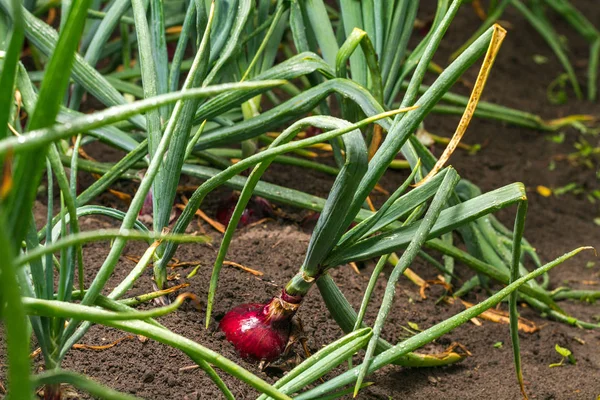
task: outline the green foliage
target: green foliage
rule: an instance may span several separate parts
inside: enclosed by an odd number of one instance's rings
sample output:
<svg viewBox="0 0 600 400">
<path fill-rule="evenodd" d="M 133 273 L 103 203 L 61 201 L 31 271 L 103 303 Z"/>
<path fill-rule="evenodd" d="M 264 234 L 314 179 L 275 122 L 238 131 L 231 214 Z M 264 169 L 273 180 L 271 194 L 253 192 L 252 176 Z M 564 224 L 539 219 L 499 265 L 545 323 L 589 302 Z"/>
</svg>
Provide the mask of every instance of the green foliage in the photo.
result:
<svg viewBox="0 0 600 400">
<path fill-rule="evenodd" d="M 564 361 L 567 360 L 572 364 L 576 364 L 576 360 L 572 353 L 569 349 L 562 347 L 557 344 L 555 344 L 555 351 L 563 357 L 559 363 L 554 363 L 549 365 L 550 368 L 562 366 L 564 365 Z"/>
<path fill-rule="evenodd" d="M 94 323 L 145 336 L 182 351 L 206 373 L 228 399 L 234 397 L 213 366 L 256 388 L 263 398 L 335 398 L 350 392 L 342 386 L 355 385 L 355 392 L 368 385 L 361 382 L 369 374 L 389 364 L 417 367 L 443 365 L 461 360 L 455 352 L 442 359 L 412 352 L 510 296 L 511 329 L 517 374 L 521 378 L 516 325 L 516 297 L 555 319 L 587 328 L 599 327 L 566 315 L 554 301 L 579 294 L 594 300 L 598 293 L 550 292 L 533 278 L 547 278 L 547 271 L 583 249 L 578 249 L 544 266 L 522 235 L 526 208 L 525 189 L 517 182 L 484 194 L 448 166 L 409 190 L 435 167 L 437 160 L 413 135 L 431 112 L 479 116 L 550 132 L 580 122 L 585 116 L 546 122 L 537 116 L 498 105 L 475 101 L 449 92 L 456 81 L 498 42 L 490 20 L 428 87 L 422 84 L 438 47 L 463 2 L 439 0 L 431 31 L 410 50 L 409 46 L 419 1 L 341 0 L 338 13 L 319 0 L 239 0 L 174 2 L 114 0 L 100 10 L 101 1 L 62 1 L 59 32 L 38 18 L 57 4 L 50 2 L 0 0 L 0 158 L 6 170 L 0 186 L 0 288 L 0 307 L 7 337 L 10 398 L 29 399 L 37 385 L 52 391 L 67 383 L 102 398 L 131 399 L 86 377 L 60 369 L 63 358 Z M 153 319 L 178 309 L 187 294 L 162 307 L 137 312 L 132 306 L 164 295 L 160 290 L 130 299 L 122 299 L 151 263 L 159 289 L 166 283 L 166 268 L 179 244 L 205 242 L 205 237 L 184 234 L 206 195 L 224 185 L 242 191 L 220 246 L 213 270 L 207 305 L 207 325 L 211 320 L 211 306 L 218 297 L 219 272 L 241 216 L 252 195 L 321 213 L 299 272 L 286 286 L 288 293 L 304 295 L 315 281 L 329 310 L 346 335 L 318 351 L 273 385 L 202 345 L 174 333 Z M 408 323 L 414 335 L 393 345 L 381 339 L 398 279 L 425 247 L 444 253 L 443 271 L 451 278 L 455 259 L 507 286 L 480 303 L 430 328 Z M 295 164 L 336 176 L 327 199 L 260 180 L 272 163 Z M 381 256 L 357 315 L 327 272 L 347 262 Z M 368 197 L 400 153 L 411 168 L 409 177 L 376 212 L 365 208 Z M 363 320 L 374 286 L 390 253 L 406 248 L 390 276 L 374 327 L 365 327 Z M 126 212 L 90 204 L 120 178 L 137 182 L 138 188 Z M 140 260 L 107 296 L 102 295 L 129 240 L 142 240 L 149 245 Z M 110 250 L 89 286 L 84 286 L 84 243 L 112 240 Z M 549 6 L 563 14 L 592 44 L 592 52 L 600 53 L 600 42 L 593 27 L 564 0 L 546 0 Z M 177 186 L 183 174 L 203 180 L 172 227 L 168 227 Z M 115 164 L 80 159 L 79 149 L 100 142 L 126 153 Z M 34 222 L 34 204 L 44 172 L 47 177 L 48 212 L 45 227 L 38 233 Z M 119 229 L 79 232 L 79 218 L 99 214 L 120 223 Z M 305 159 L 306 147 L 324 142 L 332 146 L 336 167 Z M 28 316 L 30 329 L 42 351 L 46 371 L 30 377 Z M 362 364 L 315 387 L 315 382 L 366 347 Z M 518 205 L 514 234 L 493 218 L 494 211 Z M 153 225 L 148 229 L 137 217 L 149 193 L 153 200 Z M 77 194 L 77 171 L 92 171 L 103 176 Z M 548 41 L 556 36 L 537 9 L 528 10 Z M 18 62 L 26 38 L 34 63 Z M 577 93 L 578 86 L 560 48 L 555 48 Z M 455 246 L 451 233 L 456 231 L 467 245 L 468 253 Z M 103 108 L 88 114 L 87 98 L 97 98 Z M 324 132 L 298 140 L 297 135 L 312 126 Z M 526 254 L 537 267 L 530 273 L 522 264 Z M 274 140 L 264 134 L 282 126 L 284 131 Z M 498 17 L 508 2 L 502 1 L 490 17 Z M 338 116 L 333 112 L 336 101 L 342 107 Z M 60 201 L 55 210 L 55 181 Z M 121 40 L 109 41 L 117 31 Z M 346 232 L 353 221 L 360 224 Z M 10 41 L 2 35 L 10 29 Z"/>
</svg>

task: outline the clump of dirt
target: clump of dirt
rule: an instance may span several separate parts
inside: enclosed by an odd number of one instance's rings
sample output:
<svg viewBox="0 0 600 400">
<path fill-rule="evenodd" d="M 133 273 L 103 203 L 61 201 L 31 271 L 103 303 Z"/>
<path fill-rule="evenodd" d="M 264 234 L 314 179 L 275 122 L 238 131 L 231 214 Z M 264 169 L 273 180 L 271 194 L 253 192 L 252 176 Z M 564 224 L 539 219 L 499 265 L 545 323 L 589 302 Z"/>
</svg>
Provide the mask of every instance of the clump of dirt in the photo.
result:
<svg viewBox="0 0 600 400">
<path fill-rule="evenodd" d="M 566 131 L 567 140 L 561 144 L 550 142 L 541 132 L 475 119 L 469 128 L 465 142 L 486 144 L 476 157 L 458 151 L 450 160 L 462 177 L 469 179 L 486 191 L 517 181 L 523 181 L 529 189 L 530 205 L 525 234 L 545 262 L 579 246 L 600 244 L 600 229 L 593 223 L 594 207 L 582 196 L 542 197 L 533 190 L 538 185 L 557 187 L 574 181 L 590 189 L 598 184 L 593 171 L 561 164 L 552 172 L 547 168 L 553 155 L 571 152 L 576 131 Z M 229 251 L 227 259 L 262 272 L 263 276 L 255 276 L 231 266 L 223 267 L 210 329 L 204 329 L 204 302 L 199 310 L 188 304 L 159 320 L 168 328 L 232 359 L 270 383 L 282 375 L 274 370 L 260 371 L 257 365 L 240 360 L 217 327 L 217 321 L 234 305 L 266 300 L 293 276 L 302 262 L 311 234 L 289 221 L 270 221 L 259 225 L 239 229 Z M 485 321 L 479 326 L 468 322 L 421 351 L 442 350 L 454 341 L 463 344 L 473 354 L 457 365 L 430 369 L 388 367 L 369 377 L 375 384 L 362 391 L 360 397 L 367 399 L 409 398 L 414 399 L 448 398 L 479 399 L 485 396 L 496 399 L 514 399 L 520 397 L 514 371 L 508 326 Z M 65 368 L 81 372 L 116 389 L 150 399 L 212 399 L 223 398 L 218 389 L 201 370 L 186 368 L 194 363 L 180 352 L 150 340 L 132 337 L 107 350 L 72 350 L 63 362 Z M 519 333 L 526 389 L 532 399 L 593 399 L 600 393 L 600 340 L 597 333 L 546 320 L 529 308 L 520 307 L 521 314 L 542 329 L 532 334 Z M 484 99 L 554 118 L 574 113 L 598 113 L 597 105 L 572 100 L 564 106 L 552 106 L 546 100 L 546 87 L 561 69 L 539 35 L 510 7 L 504 18 L 513 25 L 503 46 L 484 94 Z M 383 336 L 391 342 L 401 340 L 409 322 L 425 329 L 462 310 L 462 305 L 437 302 L 442 292 L 434 287 L 421 299 L 418 287 L 402 278 Z M 206 299 L 211 269 L 221 237 L 206 224 L 194 222 L 189 229 L 210 233 L 214 244 L 180 246 L 176 256 L 182 261 L 201 263 L 196 277 L 185 279 L 195 265 L 172 269 L 173 283 L 190 283 L 186 290 Z M 306 299 L 298 314 L 304 326 L 310 351 L 314 352 L 342 335 L 315 289 Z M 591 254 L 584 254 L 551 271 L 551 288 L 567 283 L 572 287 L 600 290 L 600 265 Z M 265 176 L 267 181 L 326 196 L 333 181 L 328 175 L 275 164 Z M 480 22 L 467 6 L 458 15 L 436 57 L 439 63 L 445 64 L 448 56 L 473 32 Z M 354 308 L 359 307 L 373 264 L 368 261 L 358 276 L 349 266 L 342 266 L 331 273 Z M 107 243 L 94 243 L 85 246 L 86 284 L 89 284 L 108 252 Z M 107 344 L 129 335 L 112 329 L 94 325 L 81 343 L 92 345 Z M 573 60 L 587 59 L 587 45 L 557 18 L 553 23 L 569 40 Z M 429 132 L 450 137 L 459 119 L 445 116 L 430 116 L 425 123 Z M 560 305 L 568 312 L 590 321 L 600 318 L 598 306 L 567 300 Z M 254 398 L 257 393 L 246 385 L 220 372 L 237 399 Z M 385 287 L 385 279 L 379 279 L 365 321 L 373 324 Z M 134 266 L 126 257 L 122 257 L 107 287 L 112 289 Z M 548 368 L 562 358 L 554 350 L 555 344 L 570 348 L 578 364 Z M 435 279 L 438 272 L 420 259 L 411 266 L 424 280 Z M 151 273 L 149 269 L 127 295 L 132 296 L 151 291 Z M 407 174 L 389 170 L 381 184 L 391 190 L 398 186 Z M 202 209 L 213 215 L 218 202 L 230 194 L 221 189 L 207 199 Z M 599 8 L 583 0 L 573 2 L 593 21 L 600 20 Z M 113 222 L 103 218 L 84 218 L 82 229 L 115 226 Z M 145 249 L 143 244 L 130 243 L 123 254 L 140 256 Z M 0 383 L 6 379 L 4 343 L 0 342 Z M 501 211 L 498 216 L 508 227 L 512 226 L 515 209 Z M 436 2 L 423 2 L 422 19 L 431 18 Z M 459 265 L 457 285 L 473 276 L 471 271 Z M 109 193 L 99 198 L 100 203 L 125 207 Z M 468 294 L 466 301 L 477 302 L 488 296 L 483 290 Z M 548 58 L 548 64 L 538 65 L 530 57 L 538 53 Z M 40 223 L 46 217 L 42 198 L 36 213 Z M 134 185 L 119 183 L 118 189 L 131 193 Z M 36 369 L 44 365 L 40 355 L 34 359 Z M 579 76 L 584 76 L 585 65 L 577 62 Z M 466 73 L 465 80 L 473 80 L 476 70 Z M 458 83 L 456 90 L 466 92 Z"/>
</svg>

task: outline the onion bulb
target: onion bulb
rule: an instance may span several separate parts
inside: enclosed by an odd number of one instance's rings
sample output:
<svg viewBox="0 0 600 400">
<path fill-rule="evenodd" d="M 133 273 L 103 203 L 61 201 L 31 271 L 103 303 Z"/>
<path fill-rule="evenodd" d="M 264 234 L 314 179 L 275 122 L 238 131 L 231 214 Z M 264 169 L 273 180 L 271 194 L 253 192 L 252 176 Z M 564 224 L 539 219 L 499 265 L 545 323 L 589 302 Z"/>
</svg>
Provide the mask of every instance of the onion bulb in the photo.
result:
<svg viewBox="0 0 600 400">
<path fill-rule="evenodd" d="M 227 340 L 232 343 L 241 357 L 245 359 L 261 361 L 272 361 L 278 359 L 284 351 L 288 343 L 292 327 L 292 319 L 303 298 L 288 295 L 284 290 L 280 296 L 273 297 L 267 304 L 253 303 L 240 305 L 229 311 L 220 322 L 219 327 L 225 334 Z"/>
</svg>

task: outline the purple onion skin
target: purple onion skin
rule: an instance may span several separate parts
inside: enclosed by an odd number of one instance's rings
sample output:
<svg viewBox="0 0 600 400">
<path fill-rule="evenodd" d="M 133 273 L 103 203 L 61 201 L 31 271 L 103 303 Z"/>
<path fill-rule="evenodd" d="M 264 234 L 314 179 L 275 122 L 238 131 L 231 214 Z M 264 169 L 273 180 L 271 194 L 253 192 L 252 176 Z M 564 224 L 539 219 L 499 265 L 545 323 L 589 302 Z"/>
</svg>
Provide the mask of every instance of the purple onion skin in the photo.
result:
<svg viewBox="0 0 600 400">
<path fill-rule="evenodd" d="M 274 217 L 273 209 L 270 203 L 266 199 L 256 196 L 255 196 L 250 199 L 239 220 L 238 227 L 243 227 L 267 217 Z M 217 209 L 216 216 L 217 221 L 224 225 L 228 225 L 230 221 L 240 195 L 234 192 L 230 197 L 221 203 Z"/>
<path fill-rule="evenodd" d="M 292 326 L 291 320 L 301 300 L 291 299 L 297 303 L 282 300 L 281 298 L 292 299 L 284 293 L 282 296 L 275 297 L 266 304 L 251 303 L 238 306 L 229 311 L 220 322 L 219 327 L 225 334 L 227 340 L 232 343 L 241 357 L 247 360 L 264 361 L 274 361 L 282 355 L 288 343 Z"/>
<path fill-rule="evenodd" d="M 305 132 L 307 138 L 313 137 L 318 135 L 322 133 L 323 132 L 322 129 L 312 126 L 308 127 Z"/>
<path fill-rule="evenodd" d="M 227 340 L 233 344 L 240 356 L 245 359 L 273 361 L 280 357 L 286 346 L 290 336 L 291 325 L 289 321 L 272 322 L 267 320 L 264 312 L 265 304 L 243 304 L 231 310 L 220 322 L 220 328 L 226 335 Z"/>
<path fill-rule="evenodd" d="M 153 214 L 153 199 L 152 190 L 150 190 L 146 196 L 142 207 L 138 215 L 141 216 L 145 215 L 149 215 L 152 216 Z"/>
<path fill-rule="evenodd" d="M 62 394 L 60 384 L 46 384 L 44 387 L 44 400 L 61 400 L 62 396 Z"/>
</svg>

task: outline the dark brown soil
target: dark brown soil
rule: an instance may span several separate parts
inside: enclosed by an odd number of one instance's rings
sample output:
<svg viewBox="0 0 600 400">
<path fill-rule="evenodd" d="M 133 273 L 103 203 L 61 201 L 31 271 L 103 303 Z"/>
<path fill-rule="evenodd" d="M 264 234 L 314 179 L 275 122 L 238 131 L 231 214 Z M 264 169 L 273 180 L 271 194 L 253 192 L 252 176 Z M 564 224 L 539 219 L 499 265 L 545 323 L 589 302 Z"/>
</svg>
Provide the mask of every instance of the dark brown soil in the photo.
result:
<svg viewBox="0 0 600 400">
<path fill-rule="evenodd" d="M 484 143 L 486 147 L 475 157 L 458 151 L 451 160 L 459 173 L 486 191 L 517 181 L 523 181 L 531 191 L 526 235 L 545 262 L 581 245 L 600 245 L 600 229 L 593 221 L 599 210 L 583 196 L 567 195 L 544 198 L 534 191 L 537 184 L 555 188 L 575 181 L 590 190 L 599 188 L 594 170 L 559 163 L 553 172 L 547 166 L 554 155 L 569 153 L 577 136 L 576 130 L 567 130 L 565 143 L 552 143 L 542 133 L 475 119 L 469 129 L 465 141 L 469 143 Z M 187 305 L 160 320 L 167 327 L 231 359 L 270 382 L 278 376 L 259 371 L 256 365 L 239 360 L 232 347 L 216 328 L 218 319 L 235 304 L 266 300 L 297 271 L 303 259 L 310 235 L 294 224 L 278 221 L 239 230 L 226 258 L 265 273 L 259 278 L 231 267 L 223 268 L 211 328 L 204 330 L 204 312 Z M 473 355 L 459 364 L 442 368 L 422 369 L 386 368 L 369 378 L 376 384 L 361 392 L 360 398 L 377 399 L 482 399 L 515 399 L 520 397 L 514 371 L 508 326 L 484 321 L 481 327 L 468 323 L 438 340 L 434 350 L 440 351 L 452 342 L 461 342 Z M 63 364 L 65 368 L 82 372 L 114 388 L 149 399 L 210 399 L 222 397 L 215 385 L 199 370 L 179 370 L 194 363 L 182 353 L 155 342 L 132 338 L 104 351 L 72 350 Z M 596 399 L 600 394 L 600 339 L 598 334 L 546 320 L 530 309 L 523 308 L 519 311 L 542 328 L 535 334 L 520 334 L 525 382 L 529 397 L 539 399 Z M 546 99 L 546 88 L 561 70 L 553 55 L 534 30 L 513 10 L 503 17 L 513 25 L 503 46 L 484 94 L 484 99 L 540 114 L 547 118 L 586 113 L 599 114 L 598 105 L 570 100 L 566 106 L 552 106 Z M 400 282 L 393 310 L 383 335 L 390 341 L 397 341 L 404 331 L 398 326 L 412 322 L 424 329 L 462 310 L 460 305 L 435 304 L 441 292 L 434 288 L 426 300 L 421 300 L 416 286 L 404 279 Z M 318 293 L 313 291 L 299 312 L 313 352 L 341 336 L 342 332 L 331 318 Z M 192 267 L 172 271 L 181 275 L 177 283 L 189 282 L 189 290 L 205 300 L 211 268 L 221 236 L 212 233 L 214 245 L 182 245 L 176 256 L 183 261 L 196 261 L 203 264 L 195 278 L 185 280 Z M 600 263 L 587 267 L 594 255 L 584 254 L 551 271 L 551 288 L 567 283 L 573 287 L 600 290 Z M 331 184 L 330 177 L 289 167 L 273 166 L 266 180 L 326 196 Z M 466 5 L 460 12 L 441 46 L 437 61 L 444 66 L 448 56 L 477 26 L 478 20 Z M 359 306 L 373 263 L 368 263 L 359 276 L 346 265 L 333 272 L 334 278 L 355 308 Z M 571 54 L 580 77 L 584 76 L 587 45 L 560 21 L 553 21 L 558 30 L 568 38 Z M 107 253 L 106 243 L 85 246 L 85 256 L 88 284 Z M 95 325 L 83 339 L 83 343 L 93 345 L 107 344 L 127 334 Z M 585 320 L 596 321 L 600 318 L 599 306 L 570 301 L 560 304 L 569 312 Z M 429 132 L 450 137 L 456 125 L 457 118 L 432 116 L 425 122 Z M 221 373 L 236 397 L 242 399 L 255 397 L 256 391 Z M 548 368 L 561 359 L 554 349 L 555 344 L 572 349 L 577 365 Z M 373 323 L 386 283 L 380 279 L 366 319 L 366 323 Z M 592 1 L 574 1 L 592 21 L 600 21 L 600 10 Z M 108 286 L 112 287 L 128 273 L 133 264 L 123 256 Z M 438 272 L 418 259 L 412 267 L 423 279 L 434 279 Z M 149 270 L 129 293 L 135 295 L 152 291 Z M 388 189 L 394 189 L 405 178 L 403 173 L 389 172 L 381 183 Z M 112 221 L 87 217 L 82 224 L 84 230 L 111 225 Z M 511 227 L 515 210 L 500 211 L 498 217 Z M 146 247 L 131 243 L 124 254 L 140 256 Z M 210 198 L 203 208 L 211 213 L 224 191 Z M 430 18 L 435 2 L 424 2 L 422 19 Z M 534 54 L 545 55 L 549 62 L 539 66 L 531 59 Z M 473 302 L 483 299 L 487 294 L 479 290 L 466 298 Z M 458 267 L 458 274 L 463 281 L 473 275 L 467 268 Z M 123 206 L 109 194 L 102 196 L 101 202 Z M 6 366 L 0 367 L 0 383 L 5 380 Z M 473 69 L 465 77 L 472 81 L 477 73 Z M 45 206 L 39 202 L 39 214 L 43 219 Z M 39 355 L 35 360 L 37 368 L 43 365 Z M 493 345 L 498 342 L 504 343 L 500 349 Z M 194 222 L 190 230 L 200 229 Z"/>
</svg>

